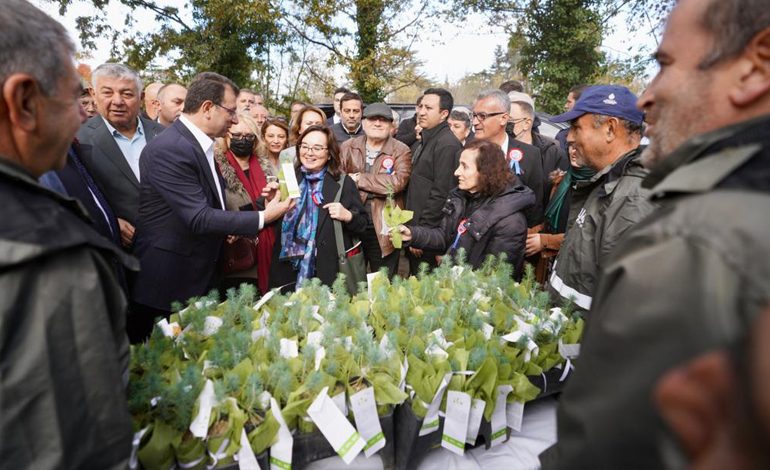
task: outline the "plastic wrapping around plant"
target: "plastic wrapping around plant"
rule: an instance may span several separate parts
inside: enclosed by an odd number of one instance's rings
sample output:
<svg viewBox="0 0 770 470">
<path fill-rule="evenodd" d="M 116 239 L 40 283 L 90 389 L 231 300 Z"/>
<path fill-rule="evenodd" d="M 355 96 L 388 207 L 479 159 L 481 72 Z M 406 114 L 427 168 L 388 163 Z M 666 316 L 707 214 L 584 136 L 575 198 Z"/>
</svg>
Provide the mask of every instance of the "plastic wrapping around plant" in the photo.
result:
<svg viewBox="0 0 770 470">
<path fill-rule="evenodd" d="M 348 462 L 358 453 L 379 454 L 389 469 L 399 460 L 399 468 L 438 441 L 440 445 L 494 445 L 507 436 L 506 427 L 516 427 L 516 414 L 528 401 L 557 390 L 566 377 L 583 329 L 583 321 L 569 310 L 551 309 L 547 294 L 539 290 L 530 271 L 521 283 L 512 282 L 510 266 L 500 259 L 491 258 L 479 269 L 445 263 L 431 273 L 390 281 L 386 275 L 374 276 L 351 298 L 341 277 L 329 289 L 317 280 L 306 281 L 295 293 L 272 292 L 257 301 L 253 286 L 229 291 L 227 301 L 220 303 L 215 294 L 194 300 L 157 326 L 148 343 L 133 348 L 129 384 L 129 404 L 137 434 L 134 460 L 146 468 L 166 468 L 175 463 L 190 469 L 231 465 L 272 450 L 273 464 L 300 466 L 335 452 Z M 442 429 L 450 391 L 472 401 L 474 413 L 465 443 Z M 319 409 L 337 414 L 353 434 L 340 446 L 327 419 L 319 419 Z M 458 428 L 449 412 L 450 427 Z"/>
</svg>

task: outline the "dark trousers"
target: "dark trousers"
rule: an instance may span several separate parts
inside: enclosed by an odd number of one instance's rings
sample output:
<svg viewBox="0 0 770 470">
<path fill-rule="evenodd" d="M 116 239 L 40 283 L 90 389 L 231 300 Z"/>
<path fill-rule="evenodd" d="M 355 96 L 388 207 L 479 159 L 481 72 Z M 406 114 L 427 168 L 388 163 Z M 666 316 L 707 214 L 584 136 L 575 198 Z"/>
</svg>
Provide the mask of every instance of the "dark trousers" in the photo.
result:
<svg viewBox="0 0 770 470">
<path fill-rule="evenodd" d="M 370 223 L 365 231 L 360 237 L 365 257 L 369 266 L 370 272 L 377 272 L 383 267 L 388 268 L 388 275 L 391 279 L 397 273 L 400 250 L 395 250 L 387 256 L 383 257 L 376 232 L 374 226 Z"/>
<path fill-rule="evenodd" d="M 165 311 L 141 304 L 135 302 L 131 302 L 126 324 L 126 329 L 129 340 L 131 344 L 141 343 L 148 339 L 153 329 L 156 318 L 160 317 L 168 319 L 171 313 L 170 311 Z"/>
<path fill-rule="evenodd" d="M 405 250 L 407 258 L 409 262 L 410 272 L 411 275 L 417 275 L 419 271 L 419 267 L 423 262 L 428 264 L 429 270 L 430 271 L 436 268 L 438 264 L 435 257 L 442 254 L 432 251 L 424 250 L 422 256 L 418 257 L 414 256 L 408 249 Z"/>
</svg>

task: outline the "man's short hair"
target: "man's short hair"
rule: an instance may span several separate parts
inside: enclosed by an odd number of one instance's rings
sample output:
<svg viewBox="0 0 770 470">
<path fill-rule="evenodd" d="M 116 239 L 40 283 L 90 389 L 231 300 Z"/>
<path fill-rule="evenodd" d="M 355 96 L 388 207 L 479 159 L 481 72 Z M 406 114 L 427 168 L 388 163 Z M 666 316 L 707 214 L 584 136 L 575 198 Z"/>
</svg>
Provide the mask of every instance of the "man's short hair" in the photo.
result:
<svg viewBox="0 0 770 470">
<path fill-rule="evenodd" d="M 471 124 L 471 116 L 465 110 L 456 108 L 450 112 L 449 119 L 456 121 L 460 121 L 464 123 L 465 127 L 470 128 Z"/>
<path fill-rule="evenodd" d="M 253 94 L 251 95 L 256 95 L 256 92 L 250 89 L 246 88 L 241 88 L 239 91 L 238 95 L 244 93 Z"/>
<path fill-rule="evenodd" d="M 338 94 L 340 93 L 344 93 L 346 94 L 351 92 L 352 91 L 345 87 L 339 87 L 335 89 L 333 93 L 333 96 Z"/>
<path fill-rule="evenodd" d="M 507 94 L 513 91 L 519 92 L 523 92 L 524 88 L 521 82 L 517 80 L 510 80 L 502 83 L 499 87 L 499 89 Z"/>
<path fill-rule="evenodd" d="M 641 138 L 644 132 L 644 123 L 642 122 L 638 123 L 618 117 L 614 117 L 621 122 L 627 133 L 630 141 L 632 141 L 636 138 Z M 593 127 L 598 128 L 613 116 L 597 114 L 592 114 L 593 120 Z"/>
<path fill-rule="evenodd" d="M 191 114 L 197 112 L 203 103 L 208 100 L 217 105 L 221 105 L 225 94 L 225 87 L 229 86 L 236 97 L 241 91 L 234 82 L 228 78 L 213 72 L 202 72 L 195 76 L 189 88 L 185 99 L 184 106 L 185 113 Z"/>
<path fill-rule="evenodd" d="M 449 91 L 443 88 L 430 88 L 424 91 L 423 96 L 431 94 L 439 96 L 439 110 L 441 111 L 445 110 L 451 112 L 454 104 L 453 97 Z"/>
<path fill-rule="evenodd" d="M 502 111 L 509 113 L 510 111 L 510 99 L 507 94 L 507 93 L 502 90 L 498 89 L 490 89 L 481 92 L 476 98 L 476 102 L 480 101 L 484 99 L 491 98 L 496 102 L 498 108 Z"/>
<path fill-rule="evenodd" d="M 124 79 L 133 80 L 136 85 L 136 91 L 139 95 L 143 90 L 143 83 L 138 73 L 124 64 L 112 63 L 105 63 L 100 65 L 92 72 L 91 81 L 96 90 L 98 87 L 97 81 L 102 77 L 110 77 L 120 79 Z"/>
<path fill-rule="evenodd" d="M 700 69 L 707 69 L 718 63 L 738 56 L 758 33 L 770 26 L 770 7 L 767 0 L 710 0 L 700 21 L 701 25 L 713 37 L 712 51 L 702 59 L 699 65 Z"/>
<path fill-rule="evenodd" d="M 0 10 L 0 78 L 0 86 L 14 73 L 27 73 L 36 79 L 45 95 L 50 96 L 56 92 L 59 79 L 65 74 L 67 61 L 73 57 L 76 49 L 65 28 L 45 13 L 24 0 L 3 0 Z"/>
<path fill-rule="evenodd" d="M 362 97 L 357 93 L 353 92 L 347 92 L 341 97 L 340 102 L 340 107 L 347 101 L 356 100 L 360 102 L 362 109 L 364 105 Z"/>
<path fill-rule="evenodd" d="M 524 114 L 529 117 L 529 118 L 534 119 L 535 114 L 534 109 L 531 104 L 525 101 L 513 101 L 512 104 L 515 104 L 519 106 L 523 114 Z"/>
<path fill-rule="evenodd" d="M 579 99 L 585 89 L 589 86 L 585 84 L 579 84 L 572 87 L 571 87 L 568 93 L 571 93 L 575 102 Z"/>
<path fill-rule="evenodd" d="M 162 100 L 162 96 L 166 93 L 164 93 L 168 88 L 168 87 L 172 85 L 183 87 L 185 86 L 178 83 L 167 83 L 169 84 L 164 84 L 158 91 L 157 95 L 157 99 L 160 101 Z"/>
</svg>

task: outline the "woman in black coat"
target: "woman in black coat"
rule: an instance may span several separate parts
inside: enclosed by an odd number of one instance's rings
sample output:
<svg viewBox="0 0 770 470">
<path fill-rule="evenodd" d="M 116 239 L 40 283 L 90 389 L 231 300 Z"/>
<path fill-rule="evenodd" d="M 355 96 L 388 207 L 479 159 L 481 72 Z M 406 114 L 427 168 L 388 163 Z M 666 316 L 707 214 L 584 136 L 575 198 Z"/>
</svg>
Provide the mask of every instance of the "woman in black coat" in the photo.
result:
<svg viewBox="0 0 770 470">
<path fill-rule="evenodd" d="M 329 127 L 315 125 L 308 128 L 300 135 L 296 147 L 300 165 L 297 173 L 301 194 L 295 207 L 287 212 L 277 225 L 281 230 L 275 243 L 270 273 L 270 287 L 286 286 L 294 283 L 297 288 L 304 280 L 317 277 L 326 285 L 332 285 L 339 271 L 333 219 L 342 221 L 345 250 L 353 247 L 353 238 L 362 234 L 367 225 L 367 216 L 359 197 L 356 185 L 347 175 L 341 176 L 339 148 Z M 339 202 L 333 202 L 341 184 L 343 187 Z"/>
<path fill-rule="evenodd" d="M 523 211 L 535 203 L 535 194 L 520 182 L 508 169 L 502 150 L 498 145 L 484 140 L 476 140 L 469 143 L 461 154 L 459 165 L 455 173 L 460 184 L 450 192 L 443 209 L 444 216 L 439 227 L 413 226 L 400 226 L 403 239 L 416 248 L 442 251 L 451 256 L 455 255 L 459 249 L 464 248 L 467 261 L 473 268 L 479 268 L 487 256 L 505 253 L 514 270 L 514 278 L 518 280 L 522 277 L 527 228 L 526 216 Z"/>
</svg>

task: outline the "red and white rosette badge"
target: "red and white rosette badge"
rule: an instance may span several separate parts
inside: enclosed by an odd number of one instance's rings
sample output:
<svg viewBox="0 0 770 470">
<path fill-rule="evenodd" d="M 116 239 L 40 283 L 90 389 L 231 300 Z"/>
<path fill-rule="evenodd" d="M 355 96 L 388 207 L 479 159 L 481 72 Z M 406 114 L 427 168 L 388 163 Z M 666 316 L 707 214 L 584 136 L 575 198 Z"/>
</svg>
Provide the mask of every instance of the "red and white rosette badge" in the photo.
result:
<svg viewBox="0 0 770 470">
<path fill-rule="evenodd" d="M 394 165 L 394 159 L 391 157 L 387 157 L 383 159 L 382 163 L 382 167 L 388 174 L 392 173 Z"/>
<path fill-rule="evenodd" d="M 520 162 L 523 158 L 524 154 L 522 150 L 517 148 L 513 148 L 508 152 L 508 157 L 510 168 L 514 170 L 516 175 L 521 175 L 522 173 Z"/>
</svg>

